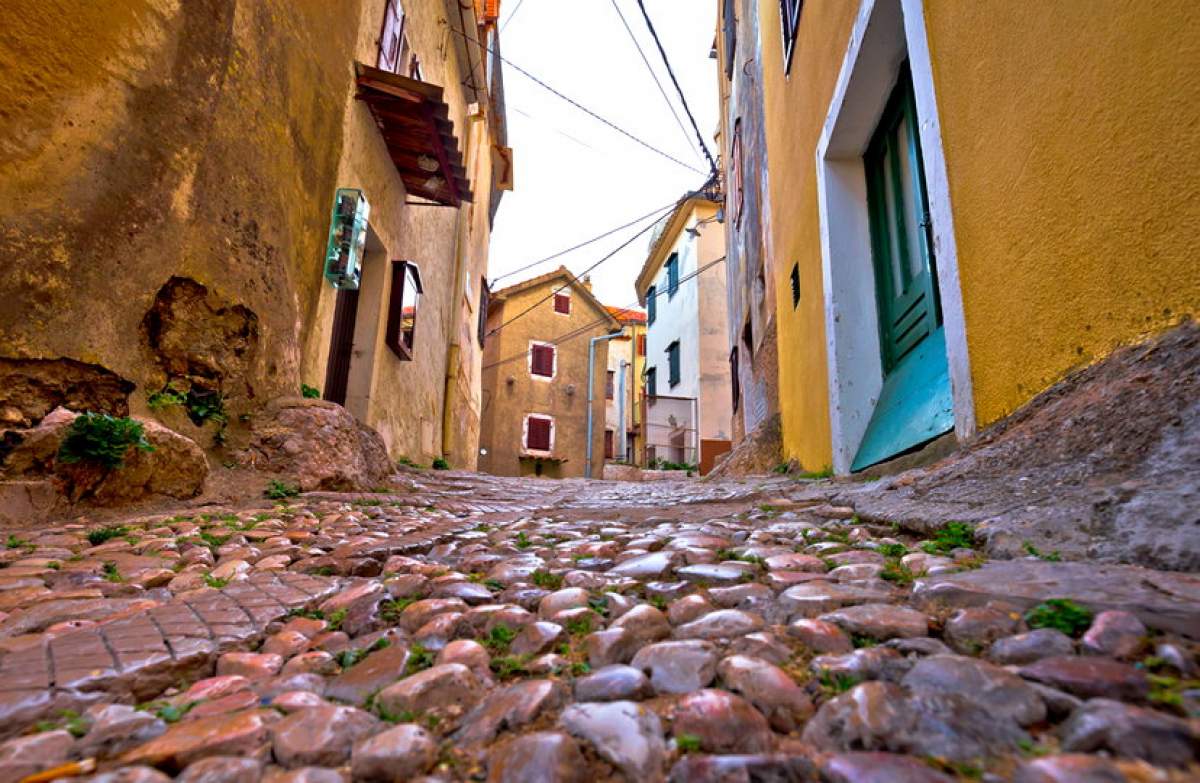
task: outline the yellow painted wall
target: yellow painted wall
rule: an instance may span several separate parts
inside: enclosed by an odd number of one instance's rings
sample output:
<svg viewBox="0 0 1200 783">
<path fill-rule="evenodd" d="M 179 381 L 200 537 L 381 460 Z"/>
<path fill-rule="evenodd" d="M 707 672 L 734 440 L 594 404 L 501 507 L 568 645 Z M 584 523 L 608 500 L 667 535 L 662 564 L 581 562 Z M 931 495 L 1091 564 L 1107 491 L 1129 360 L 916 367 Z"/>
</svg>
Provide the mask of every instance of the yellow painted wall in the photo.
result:
<svg viewBox="0 0 1200 783">
<path fill-rule="evenodd" d="M 779 375 L 779 394 L 785 459 L 796 459 L 806 470 L 820 470 L 832 463 L 825 341 L 823 283 L 814 155 L 857 9 L 857 2 L 809 2 L 804 7 L 799 40 L 788 77 L 784 74 L 779 2 L 759 0 L 768 165 L 770 169 L 768 253 L 773 260 Z M 798 308 L 793 306 L 790 279 L 792 265 L 799 263 L 801 298 Z"/>
<path fill-rule="evenodd" d="M 1116 346 L 1159 330 L 1200 309 L 1200 119 L 1200 6 L 1191 0 L 1094 0 L 1084 3 L 1012 3 L 1005 0 L 928 0 L 926 13 L 953 208 L 978 424 L 983 426 L 1006 415 L 1075 367 L 1102 358 Z"/>
</svg>

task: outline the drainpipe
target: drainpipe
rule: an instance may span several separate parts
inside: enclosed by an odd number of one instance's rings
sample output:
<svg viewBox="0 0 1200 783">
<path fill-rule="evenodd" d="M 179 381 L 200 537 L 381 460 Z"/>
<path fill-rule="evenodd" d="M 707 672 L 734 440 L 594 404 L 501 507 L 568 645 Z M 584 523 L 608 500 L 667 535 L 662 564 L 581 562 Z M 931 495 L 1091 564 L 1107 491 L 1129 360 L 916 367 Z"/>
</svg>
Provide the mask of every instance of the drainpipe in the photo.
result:
<svg viewBox="0 0 1200 783">
<path fill-rule="evenodd" d="M 596 342 L 611 340 L 621 336 L 624 332 L 623 328 L 609 334 L 591 338 L 589 342 L 588 367 L 586 449 L 585 470 L 585 478 L 592 478 L 593 448 L 593 411 L 594 389 L 594 359 Z"/>
<path fill-rule="evenodd" d="M 626 369 L 629 363 L 622 359 L 619 366 L 619 374 L 618 391 L 619 395 L 618 410 L 618 431 L 619 439 L 616 452 L 618 457 L 621 461 L 626 461 L 627 457 L 626 450 Z"/>
</svg>

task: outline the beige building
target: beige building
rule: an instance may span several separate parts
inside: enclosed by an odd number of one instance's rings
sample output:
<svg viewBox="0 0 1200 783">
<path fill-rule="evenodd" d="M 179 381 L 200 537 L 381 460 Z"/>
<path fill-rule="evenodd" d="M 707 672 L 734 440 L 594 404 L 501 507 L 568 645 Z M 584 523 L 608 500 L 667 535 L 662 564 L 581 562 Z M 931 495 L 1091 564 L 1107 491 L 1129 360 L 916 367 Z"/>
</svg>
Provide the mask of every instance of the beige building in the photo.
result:
<svg viewBox="0 0 1200 783">
<path fill-rule="evenodd" d="M 608 342 L 608 358 L 605 384 L 606 416 L 604 453 L 605 461 L 641 465 L 642 384 L 641 374 L 645 364 L 646 348 L 645 314 L 642 310 L 605 306 L 623 327 L 624 335 Z"/>
<path fill-rule="evenodd" d="M 638 298 L 646 306 L 647 338 L 644 378 L 644 424 L 645 466 L 690 467 L 706 473 L 731 446 L 733 398 L 736 394 L 727 356 L 727 312 L 724 230 L 719 218 L 719 204 L 699 196 L 686 198 L 655 228 L 648 257 L 635 283 Z"/>
<path fill-rule="evenodd" d="M 554 477 L 584 477 L 587 460 L 589 346 L 593 339 L 621 331 L 621 324 L 592 294 L 588 284 L 578 281 L 567 269 L 562 268 L 492 293 L 488 312 L 483 367 L 483 407 L 479 470 L 498 475 L 536 475 Z M 596 340 L 592 392 L 592 457 L 595 476 L 599 476 L 604 460 L 606 410 L 605 385 L 610 340 Z"/>
<path fill-rule="evenodd" d="M 510 176 L 498 63 L 495 9 L 451 0 L 262 0 L 256 3 L 119 0 L 71 9 L 21 0 L 0 11 L 0 197 L 0 246 L 9 262 L 0 273 L 0 373 L 6 389 L 41 389 L 23 421 L 64 400 L 115 413 L 164 415 L 148 403 L 167 388 L 223 409 L 223 426 L 168 415 L 170 425 L 200 441 L 222 463 L 245 441 L 247 417 L 275 396 L 300 395 L 302 383 L 345 404 L 361 421 L 379 428 L 392 454 L 426 462 L 444 453 L 456 466 L 474 467 L 479 415 L 479 314 L 491 221 Z M 329 264 L 331 238 L 343 244 Z M 343 220 L 331 218 L 336 198 Z"/>
</svg>

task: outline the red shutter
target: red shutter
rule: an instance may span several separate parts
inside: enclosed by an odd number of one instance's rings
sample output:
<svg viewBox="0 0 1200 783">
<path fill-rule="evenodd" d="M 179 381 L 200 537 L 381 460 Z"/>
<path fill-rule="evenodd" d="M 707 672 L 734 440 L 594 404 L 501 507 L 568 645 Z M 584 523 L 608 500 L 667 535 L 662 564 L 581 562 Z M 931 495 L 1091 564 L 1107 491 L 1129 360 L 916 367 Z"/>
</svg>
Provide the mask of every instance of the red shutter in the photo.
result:
<svg viewBox="0 0 1200 783">
<path fill-rule="evenodd" d="M 531 368 L 531 372 L 536 375 L 547 377 L 553 377 L 555 350 L 553 346 L 543 345 L 535 345 L 532 347 Z"/>
<path fill-rule="evenodd" d="M 551 419 L 531 416 L 527 421 L 527 427 L 526 448 L 531 450 L 550 451 L 551 429 Z"/>
<path fill-rule="evenodd" d="M 555 294 L 554 299 L 554 306 L 555 312 L 563 314 L 569 314 L 570 310 L 571 300 L 569 296 L 562 294 Z"/>
<path fill-rule="evenodd" d="M 644 357 L 646 354 L 646 335 L 642 334 L 638 335 L 637 342 L 637 350 L 638 356 Z"/>
</svg>

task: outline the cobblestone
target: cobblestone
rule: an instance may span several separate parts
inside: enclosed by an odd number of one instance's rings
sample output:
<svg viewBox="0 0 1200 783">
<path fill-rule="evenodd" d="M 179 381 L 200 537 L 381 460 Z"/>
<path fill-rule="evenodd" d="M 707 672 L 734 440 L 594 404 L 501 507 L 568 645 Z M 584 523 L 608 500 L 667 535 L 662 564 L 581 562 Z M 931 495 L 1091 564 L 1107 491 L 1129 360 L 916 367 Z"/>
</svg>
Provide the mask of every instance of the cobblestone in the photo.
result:
<svg viewBox="0 0 1200 783">
<path fill-rule="evenodd" d="M 1145 569 L 1025 560 L 996 563 L 855 518 L 854 509 L 813 500 L 816 485 L 780 478 L 643 485 L 407 472 L 404 493 L 309 493 L 284 504 L 180 510 L 102 526 L 82 520 L 42 530 L 13 532 L 0 560 L 0 777 L 14 779 L 62 764 L 98 765 L 91 781 L 242 780 L 270 783 L 329 783 L 353 780 L 623 780 L 949 781 L 972 769 L 988 780 L 1144 779 L 1177 783 L 1200 776 L 1197 683 L 1200 610 L 1194 577 Z M 1037 627 L 1026 612 L 1048 598 L 1076 601 L 1083 626 Z"/>
</svg>

